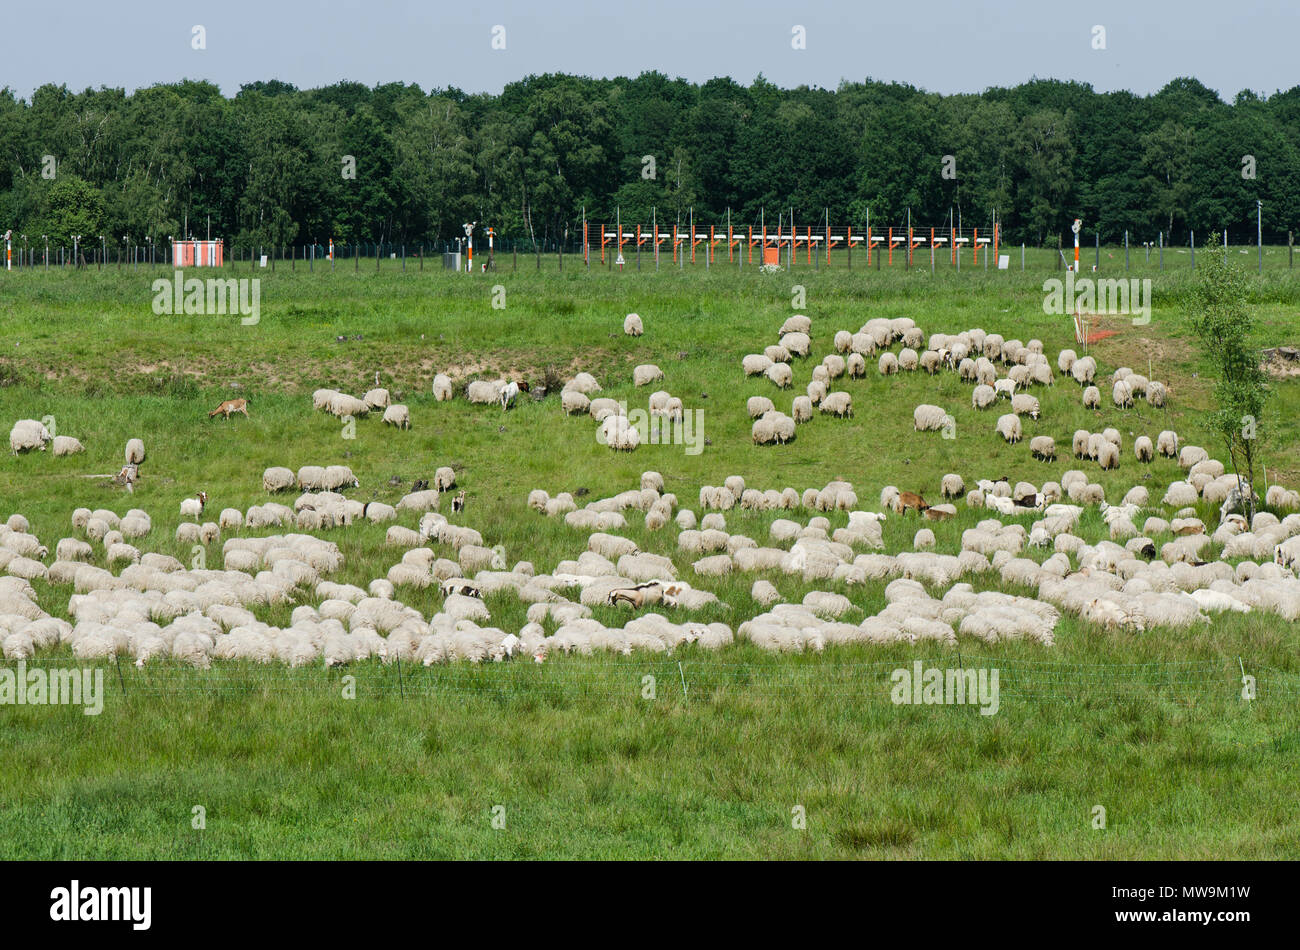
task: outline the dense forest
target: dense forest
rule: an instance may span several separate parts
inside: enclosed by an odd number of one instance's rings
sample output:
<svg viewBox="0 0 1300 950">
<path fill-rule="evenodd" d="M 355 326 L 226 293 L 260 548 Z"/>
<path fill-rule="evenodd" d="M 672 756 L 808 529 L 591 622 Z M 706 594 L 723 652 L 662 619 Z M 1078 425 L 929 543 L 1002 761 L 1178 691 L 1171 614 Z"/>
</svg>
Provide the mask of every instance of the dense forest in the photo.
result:
<svg viewBox="0 0 1300 950">
<path fill-rule="evenodd" d="M 70 234 L 159 242 L 188 231 L 263 246 L 327 241 L 407 243 L 453 239 L 467 219 L 493 226 L 507 242 L 577 242 L 584 210 L 589 220 L 612 220 L 618 208 L 625 222 L 695 222 L 749 225 L 793 210 L 798 223 L 877 223 L 941 225 L 953 209 L 980 226 L 997 210 L 1007 241 L 1054 245 L 1076 215 L 1110 243 L 1130 230 L 1132 239 L 1187 243 L 1188 233 L 1230 228 L 1234 240 L 1254 241 L 1256 200 L 1262 200 L 1266 240 L 1283 240 L 1300 217 L 1300 86 L 1265 98 L 1242 91 L 1230 105 L 1194 79 L 1176 79 L 1153 96 L 1096 92 L 1084 84 L 1042 80 L 949 97 L 883 82 L 844 83 L 837 89 L 779 89 L 760 76 L 748 87 L 724 78 L 697 84 L 651 72 L 635 78 L 593 79 L 564 75 L 531 76 L 491 96 L 392 83 L 371 88 L 349 82 L 304 91 L 277 80 L 247 84 L 230 100 L 209 82 L 187 81 L 134 91 L 43 86 L 28 101 L 0 89 L 0 227 L 65 243 Z"/>
</svg>

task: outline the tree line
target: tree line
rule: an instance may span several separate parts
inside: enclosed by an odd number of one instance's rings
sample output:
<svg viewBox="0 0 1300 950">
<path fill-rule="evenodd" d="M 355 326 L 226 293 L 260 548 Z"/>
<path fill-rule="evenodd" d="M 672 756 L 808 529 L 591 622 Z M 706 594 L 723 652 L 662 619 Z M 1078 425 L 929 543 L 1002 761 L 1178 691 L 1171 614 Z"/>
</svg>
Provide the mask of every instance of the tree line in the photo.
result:
<svg viewBox="0 0 1300 950">
<path fill-rule="evenodd" d="M 635 78 L 594 79 L 560 74 L 530 76 L 493 95 L 394 83 L 371 88 L 349 81 L 306 91 L 276 80 L 246 84 L 230 99 L 211 83 L 190 80 L 127 91 L 43 85 L 27 101 L 0 89 L 0 227 L 69 244 L 72 234 L 114 242 L 212 234 L 248 247 L 335 242 L 406 243 L 447 241 L 471 220 L 522 246 L 580 241 L 582 220 L 675 223 L 695 222 L 774 226 L 793 212 L 797 224 L 888 225 L 940 226 L 958 214 L 967 226 L 986 226 L 996 209 L 1007 242 L 1054 246 L 1077 216 L 1105 242 L 1157 240 L 1185 244 L 1188 236 L 1228 228 L 1234 241 L 1254 240 L 1256 200 L 1262 201 L 1266 238 L 1284 240 L 1300 210 L 1300 86 L 1266 97 L 1241 91 L 1230 104 L 1195 79 L 1177 78 L 1155 94 L 1099 93 L 1086 84 L 1041 79 L 972 94 L 940 95 L 893 82 L 845 82 L 836 89 L 777 87 L 760 76 L 747 87 L 725 77 L 698 84 L 648 71 Z"/>
</svg>

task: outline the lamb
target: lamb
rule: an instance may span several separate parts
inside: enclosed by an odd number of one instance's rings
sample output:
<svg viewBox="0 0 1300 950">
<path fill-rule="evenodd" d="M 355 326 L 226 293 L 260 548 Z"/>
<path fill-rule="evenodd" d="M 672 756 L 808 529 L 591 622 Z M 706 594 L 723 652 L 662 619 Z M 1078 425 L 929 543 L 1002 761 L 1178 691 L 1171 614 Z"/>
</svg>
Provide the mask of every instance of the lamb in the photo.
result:
<svg viewBox="0 0 1300 950">
<path fill-rule="evenodd" d="M 59 435 L 54 437 L 52 441 L 52 454 L 56 457 L 63 457 L 74 454 L 83 452 L 84 448 L 78 439 L 68 436 L 63 436 Z"/>
<path fill-rule="evenodd" d="M 511 408 L 516 398 L 520 392 L 529 392 L 529 384 L 525 381 L 516 382 L 512 380 L 504 385 L 499 392 L 498 399 L 504 411 Z"/>
<path fill-rule="evenodd" d="M 1156 444 L 1157 451 L 1163 456 L 1172 458 L 1178 456 L 1179 446 L 1179 440 L 1176 432 L 1169 430 L 1164 430 L 1159 434 Z"/>
<path fill-rule="evenodd" d="M 263 490 L 269 493 L 275 493 L 285 491 L 295 487 L 296 479 L 294 472 L 286 467 L 272 467 L 265 470 L 263 476 Z"/>
<path fill-rule="evenodd" d="M 33 449 L 44 451 L 47 443 L 51 441 L 50 433 L 40 421 L 27 419 L 16 422 L 11 430 L 10 437 L 11 450 L 13 454 L 29 451 Z"/>
<path fill-rule="evenodd" d="M 938 431 L 943 430 L 955 424 L 953 418 L 940 407 L 928 404 L 921 404 L 914 409 L 914 431 Z"/>
<path fill-rule="evenodd" d="M 643 324 L 641 319 L 637 313 L 630 313 L 626 315 L 623 326 L 625 335 L 637 337 L 643 335 Z"/>
<path fill-rule="evenodd" d="M 1000 416 L 996 425 L 996 432 L 1009 443 L 1016 443 L 1022 439 L 1022 430 L 1019 416 L 1012 413 Z"/>
<path fill-rule="evenodd" d="M 837 391 L 828 394 L 825 398 L 821 400 L 819 408 L 822 413 L 831 413 L 838 417 L 853 417 L 852 401 L 850 393 Z"/>
<path fill-rule="evenodd" d="M 793 381 L 793 373 L 791 367 L 786 363 L 773 363 L 765 372 L 766 377 L 774 384 L 783 389 L 790 387 Z"/>
<path fill-rule="evenodd" d="M 664 373 L 659 367 L 653 364 L 642 364 L 635 367 L 633 373 L 633 378 L 634 386 L 639 387 L 663 380 L 664 378 Z"/>
<path fill-rule="evenodd" d="M 1050 436 L 1034 436 L 1030 442 L 1031 456 L 1046 461 L 1055 461 L 1056 449 L 1054 439 Z"/>
<path fill-rule="evenodd" d="M 1134 402 L 1133 391 L 1125 380 L 1117 380 L 1113 387 L 1112 398 L 1115 405 L 1120 408 L 1132 408 Z"/>
<path fill-rule="evenodd" d="M 437 401 L 451 401 L 454 394 L 454 388 L 451 378 L 445 374 L 440 373 L 435 375 L 432 384 L 432 393 Z"/>
<path fill-rule="evenodd" d="M 881 354 L 878 361 L 878 372 L 882 375 L 888 376 L 896 374 L 899 370 L 899 363 L 897 357 L 891 352 L 886 352 Z"/>
<path fill-rule="evenodd" d="M 982 384 L 975 387 L 972 394 L 972 404 L 974 408 L 978 410 L 987 408 L 995 403 L 997 397 L 995 391 L 991 386 Z"/>
<path fill-rule="evenodd" d="M 1135 456 L 1139 462 L 1147 463 L 1151 462 L 1154 454 L 1154 448 L 1151 439 L 1147 436 L 1143 435 L 1134 440 L 1134 450 Z"/>
<path fill-rule="evenodd" d="M 401 429 L 410 429 L 410 417 L 409 408 L 404 404 L 397 404 L 391 404 L 385 408 L 382 420 L 383 424 L 388 425 L 393 425 Z"/>
<path fill-rule="evenodd" d="M 1016 381 L 1011 378 L 996 379 L 993 385 L 995 392 L 998 396 L 1005 396 L 1009 399 L 1014 396 L 1016 387 Z"/>
<path fill-rule="evenodd" d="M 1027 414 L 1033 419 L 1038 420 L 1040 413 L 1040 408 L 1038 398 L 1025 394 L 1013 394 L 1011 401 L 1012 412 L 1017 415 L 1023 415 Z"/>
</svg>

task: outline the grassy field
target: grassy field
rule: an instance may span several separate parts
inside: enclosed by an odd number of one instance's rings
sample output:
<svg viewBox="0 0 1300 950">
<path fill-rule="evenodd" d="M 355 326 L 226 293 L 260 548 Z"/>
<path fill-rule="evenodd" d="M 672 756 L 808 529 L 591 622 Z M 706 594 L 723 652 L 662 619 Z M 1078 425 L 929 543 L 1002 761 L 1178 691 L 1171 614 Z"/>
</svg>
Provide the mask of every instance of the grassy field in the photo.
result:
<svg viewBox="0 0 1300 950">
<path fill-rule="evenodd" d="M 968 708 L 892 705 L 887 672 L 916 658 L 951 665 L 952 654 L 937 648 L 833 649 L 819 656 L 770 656 L 748 645 L 648 658 L 561 657 L 548 664 L 402 670 L 376 663 L 340 670 L 247 667 L 107 669 L 104 715 L 51 707 L 0 707 L 0 857 L 790 857 L 1292 857 L 1300 839 L 1294 789 L 1300 770 L 1300 626 L 1254 613 L 1189 633 L 1108 634 L 1065 617 L 1053 646 L 962 644 L 962 663 L 1003 668 L 1003 703 L 996 717 Z M 1156 299 L 1150 324 L 1104 321 L 1119 333 L 1093 346 L 1102 377 L 1124 364 L 1172 386 L 1167 409 L 1085 411 L 1072 381 L 1038 392 L 1044 415 L 1015 447 L 994 436 L 995 413 L 973 411 L 968 387 L 949 374 L 841 381 L 854 398 L 853 420 L 813 419 L 786 447 L 753 447 L 744 397 L 766 394 L 787 411 L 790 395 L 740 373 L 740 357 L 774 341 L 800 284 L 813 322 L 813 359 L 795 366 L 797 393 L 839 329 L 855 330 L 871 316 L 912 316 L 928 333 L 977 327 L 1043 343 L 1051 358 L 1074 341 L 1069 319 L 1043 314 L 1042 274 L 810 271 L 591 272 L 566 264 L 563 274 L 520 271 L 470 276 L 408 270 L 261 271 L 261 322 L 249 327 L 228 316 L 155 316 L 150 281 L 170 270 L 0 273 L 0 421 L 53 416 L 59 432 L 82 439 L 84 455 L 5 455 L 0 465 L 0 518 L 21 511 L 52 550 L 75 507 L 146 508 L 155 524 L 143 547 L 191 560 L 190 546 L 173 542 L 180 499 L 206 489 L 212 511 L 264 502 L 260 474 L 269 465 L 350 464 L 362 482 L 354 497 L 394 501 L 439 465 L 453 465 L 470 500 L 464 521 L 542 572 L 585 548 L 585 535 L 526 507 L 530 488 L 612 495 L 656 469 L 685 506 L 695 508 L 699 487 L 741 473 L 751 487 L 802 489 L 846 477 L 868 509 L 885 483 L 936 495 L 942 473 L 1040 482 L 1080 466 L 1117 498 L 1140 482 L 1157 497 L 1182 471 L 1169 459 L 1141 467 L 1132 459 L 1132 438 L 1170 428 L 1221 457 L 1200 423 L 1210 390 L 1185 328 L 1190 273 L 1151 273 Z M 432 401 L 431 376 L 525 374 L 535 385 L 589 370 L 614 398 L 644 406 L 630 369 L 648 361 L 665 369 L 665 388 L 703 414 L 704 452 L 654 444 L 620 455 L 597 443 L 590 419 L 563 415 L 556 390 L 512 410 Z M 327 385 L 360 394 L 376 381 L 412 408 L 408 433 L 361 418 L 351 439 L 333 417 L 311 411 L 310 390 Z M 1278 382 L 1265 460 L 1271 481 L 1300 486 L 1300 383 Z M 1261 346 L 1300 342 L 1300 279 L 1272 267 L 1256 288 Z M 364 585 L 398 559 L 378 524 L 329 531 L 347 558 L 337 579 Z M 1114 425 L 1125 451 L 1116 473 L 1068 458 L 1071 432 Z M 698 615 L 735 626 L 755 613 L 748 574 L 698 581 L 724 601 Z M 883 607 L 883 585 L 847 586 L 771 576 L 787 601 L 815 587 L 847 594 L 864 617 Z M 150 453 L 133 496 L 92 475 L 116 473 L 131 436 L 142 436 Z M 913 433 L 910 409 L 922 401 L 943 405 L 958 421 L 955 441 Z M 636 518 L 625 533 L 644 550 L 675 555 L 675 531 L 647 532 Z M 978 515 L 963 509 L 957 521 L 935 525 L 939 551 L 953 552 Z M 762 540 L 776 514 L 731 511 L 727 528 Z M 496 627 L 518 629 L 525 607 L 508 596 L 487 599 Z M 916 520 L 891 518 L 884 529 L 888 553 L 911 549 Z M 247 396 L 252 418 L 209 422 L 206 411 L 231 396 Z M 1048 433 L 1067 450 L 1054 465 L 1030 460 L 1027 442 Z M 35 582 L 43 607 L 63 617 L 72 588 Z M 439 609 L 436 593 L 403 591 L 402 598 L 428 615 Z M 1240 700 L 1241 667 L 1261 680 L 1258 700 Z M 624 337 L 621 317 L 641 313 L 646 335 Z M 1095 510 L 1082 523 L 1092 539 L 1103 531 Z M 357 699 L 343 699 L 343 675 L 356 677 Z M 206 829 L 191 828 L 193 806 L 206 809 Z M 1107 828 L 1093 829 L 1093 806 L 1106 808 Z M 656 677 L 656 699 L 642 698 L 645 675 Z M 220 566 L 220 543 L 206 551 L 208 566 Z M 260 618 L 287 624 L 285 607 Z"/>
</svg>

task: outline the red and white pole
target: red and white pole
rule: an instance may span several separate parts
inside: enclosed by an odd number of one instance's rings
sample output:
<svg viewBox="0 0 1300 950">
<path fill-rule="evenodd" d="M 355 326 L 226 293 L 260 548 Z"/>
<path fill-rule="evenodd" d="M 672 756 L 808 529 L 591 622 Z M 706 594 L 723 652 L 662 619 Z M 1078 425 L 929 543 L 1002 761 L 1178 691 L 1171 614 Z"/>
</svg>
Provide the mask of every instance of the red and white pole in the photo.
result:
<svg viewBox="0 0 1300 950">
<path fill-rule="evenodd" d="M 6 230 L 5 234 L 6 252 L 6 270 L 12 270 L 12 247 L 11 230 Z"/>
<path fill-rule="evenodd" d="M 1075 219 L 1072 228 L 1074 236 L 1074 269 L 1075 273 L 1079 272 L 1080 261 L 1079 254 L 1079 237 L 1081 229 L 1081 219 Z"/>
</svg>

